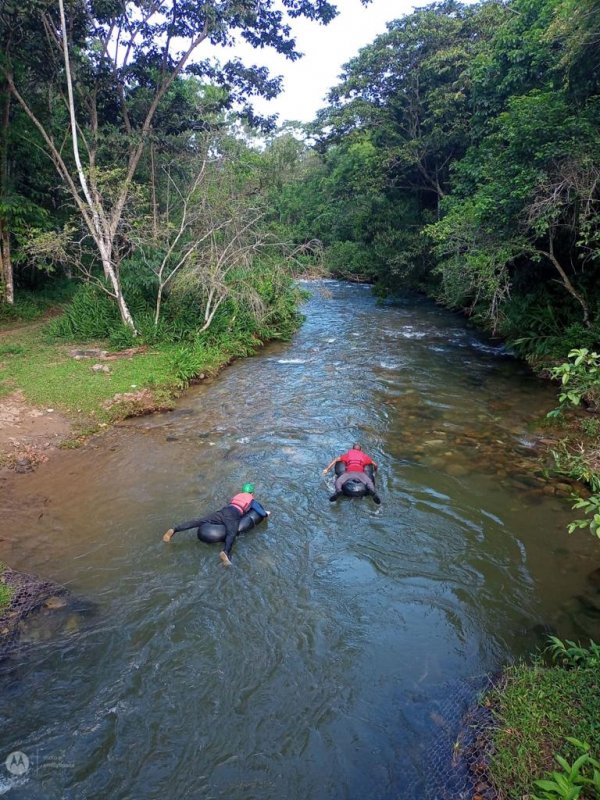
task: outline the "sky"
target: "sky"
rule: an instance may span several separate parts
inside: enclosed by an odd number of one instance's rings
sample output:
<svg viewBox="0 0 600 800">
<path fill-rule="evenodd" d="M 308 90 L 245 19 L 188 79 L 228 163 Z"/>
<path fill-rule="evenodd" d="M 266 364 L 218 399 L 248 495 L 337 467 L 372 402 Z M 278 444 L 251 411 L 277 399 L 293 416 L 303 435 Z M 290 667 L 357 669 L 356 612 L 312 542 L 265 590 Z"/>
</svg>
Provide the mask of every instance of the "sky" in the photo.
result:
<svg viewBox="0 0 600 800">
<path fill-rule="evenodd" d="M 386 31 L 386 22 L 404 16 L 415 8 L 425 4 L 425 0 L 372 0 L 371 4 L 365 7 L 357 0 L 337 0 L 339 15 L 329 25 L 323 26 L 305 19 L 292 20 L 292 27 L 300 52 L 304 53 L 304 57 L 292 63 L 278 54 L 267 49 L 254 51 L 250 46 L 238 44 L 233 51 L 245 61 L 267 66 L 272 74 L 283 76 L 283 92 L 273 101 L 255 100 L 253 105 L 260 114 L 279 114 L 279 124 L 287 120 L 311 121 L 318 110 L 326 104 L 324 97 L 330 88 L 336 85 L 344 64 L 357 54 L 359 49 L 373 41 L 376 36 Z"/>
</svg>

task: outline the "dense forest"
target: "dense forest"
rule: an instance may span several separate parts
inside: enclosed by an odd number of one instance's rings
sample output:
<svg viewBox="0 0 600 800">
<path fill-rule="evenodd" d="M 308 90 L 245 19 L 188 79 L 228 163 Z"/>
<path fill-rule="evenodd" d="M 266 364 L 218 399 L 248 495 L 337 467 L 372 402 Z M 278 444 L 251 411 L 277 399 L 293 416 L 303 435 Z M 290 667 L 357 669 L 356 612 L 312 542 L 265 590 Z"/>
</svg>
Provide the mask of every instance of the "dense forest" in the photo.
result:
<svg viewBox="0 0 600 800">
<path fill-rule="evenodd" d="M 600 4 L 594 0 L 517 0 L 466 5 L 450 1 L 425 7 L 389 25 L 387 31 L 346 65 L 341 81 L 312 127 L 315 154 L 306 154 L 305 173 L 298 185 L 282 193 L 280 213 L 301 241 L 313 236 L 324 242 L 326 263 L 336 273 L 376 279 L 386 289 L 418 287 L 449 306 L 466 310 L 487 327 L 507 337 L 525 353 L 565 357 L 571 347 L 593 345 L 600 341 L 598 261 L 600 254 Z"/>
<path fill-rule="evenodd" d="M 382 293 L 414 288 L 466 313 L 528 355 L 564 358 L 572 347 L 593 347 L 600 339 L 598 261 L 600 254 L 600 4 L 595 0 L 496 0 L 466 5 L 451 0 L 426 6 L 398 20 L 345 66 L 340 82 L 312 125 L 279 128 L 254 114 L 251 97 L 276 95 L 280 83 L 263 69 L 233 59 L 223 63 L 196 55 L 205 39 L 225 47 L 237 34 L 256 47 L 270 46 L 293 59 L 297 57 L 292 35 L 271 3 L 180 3 L 164 16 L 159 4 L 111 2 L 11 2 L 0 10 L 2 56 L 0 76 L 0 248 L 3 317 L 17 312 L 21 289 L 31 298 L 78 285 L 70 312 L 56 328 L 73 337 L 109 336 L 125 345 L 137 336 L 185 338 L 240 314 L 256 329 L 269 317 L 273 334 L 289 332 L 294 316 L 289 276 L 308 265 L 322 264 L 335 275 L 374 281 Z M 326 23 L 336 12 L 330 3 L 284 2 L 291 16 L 303 15 Z"/>
</svg>

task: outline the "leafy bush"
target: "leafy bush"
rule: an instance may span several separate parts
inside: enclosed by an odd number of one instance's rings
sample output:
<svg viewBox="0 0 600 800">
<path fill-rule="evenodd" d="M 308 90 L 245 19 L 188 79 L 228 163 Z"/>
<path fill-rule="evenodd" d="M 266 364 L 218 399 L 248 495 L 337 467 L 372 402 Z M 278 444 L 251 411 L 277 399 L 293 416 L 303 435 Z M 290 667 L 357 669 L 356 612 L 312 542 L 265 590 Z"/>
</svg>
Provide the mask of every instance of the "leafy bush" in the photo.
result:
<svg viewBox="0 0 600 800">
<path fill-rule="evenodd" d="M 585 796 L 590 797 L 600 798 L 600 762 L 590 755 L 590 745 L 573 737 L 567 737 L 567 741 L 581 754 L 570 764 L 567 759 L 558 754 L 555 755 L 555 759 L 561 768 L 561 771 L 554 771 L 542 779 L 534 781 L 535 786 L 541 791 L 541 795 L 534 795 L 532 800 L 578 800 L 587 788 L 591 788 L 591 794 L 586 793 Z"/>
<path fill-rule="evenodd" d="M 586 515 L 590 515 L 585 518 L 574 520 L 567 526 L 569 533 L 573 533 L 574 530 L 588 528 L 592 534 L 596 536 L 600 539 L 600 495 L 592 495 L 588 498 L 579 498 L 572 507 L 575 510 L 583 510 Z"/>
<path fill-rule="evenodd" d="M 76 284 L 72 281 L 60 280 L 54 282 L 35 292 L 22 290 L 17 291 L 14 304 L 10 305 L 0 301 L 0 326 L 4 323 L 8 324 L 16 322 L 29 322 L 40 318 L 50 309 L 60 306 L 70 301 L 76 289 Z"/>
<path fill-rule="evenodd" d="M 563 389 L 559 397 L 561 406 L 565 405 L 578 406 L 582 400 L 594 408 L 600 408 L 600 353 L 590 352 L 587 347 L 571 349 L 568 355 L 569 361 L 565 362 L 559 366 L 551 369 L 551 377 L 560 379 Z"/>
<path fill-rule="evenodd" d="M 327 268 L 334 274 L 343 277 L 359 276 L 364 277 L 373 277 L 377 270 L 377 263 L 372 249 L 361 243 L 350 241 L 338 241 L 326 249 L 324 258 Z"/>
<path fill-rule="evenodd" d="M 176 350 L 172 357 L 172 362 L 173 370 L 180 385 L 184 386 L 193 378 L 199 374 L 205 362 L 205 355 L 202 349 L 197 346 L 184 346 Z"/>
<path fill-rule="evenodd" d="M 32 299 L 27 298 L 23 299 L 18 299 L 13 306 L 0 301 L 0 323 L 6 322 L 7 323 L 18 321 L 28 322 L 40 317 L 44 312 L 44 308 L 37 304 Z"/>
<path fill-rule="evenodd" d="M 524 295 L 514 294 L 503 306 L 499 332 L 506 337 L 509 344 L 522 356 L 531 356 L 548 360 L 562 358 L 565 352 L 578 347 L 588 347 L 593 348 L 600 339 L 600 330 L 597 325 L 589 328 L 579 322 L 571 321 L 576 311 L 570 299 L 558 298 L 545 287 L 541 287 L 536 291 L 531 291 Z"/>
<path fill-rule="evenodd" d="M 52 337 L 81 341 L 108 338 L 113 330 L 120 326 L 120 320 L 117 308 L 109 296 L 98 287 L 92 284 L 87 283 L 80 286 L 73 297 L 72 301 L 60 318 L 52 321 L 48 327 L 48 332 Z"/>
<path fill-rule="evenodd" d="M 110 346 L 115 350 L 123 350 L 135 346 L 138 341 L 131 328 L 121 323 L 116 326 L 109 334 L 108 339 Z"/>
<path fill-rule="evenodd" d="M 556 636 L 548 636 L 549 643 L 547 650 L 550 654 L 553 661 L 560 663 L 561 666 L 573 668 L 577 667 L 592 668 L 596 668 L 600 666 L 600 645 L 591 640 L 589 648 L 585 648 L 571 640 L 565 640 L 564 642 Z"/>
</svg>

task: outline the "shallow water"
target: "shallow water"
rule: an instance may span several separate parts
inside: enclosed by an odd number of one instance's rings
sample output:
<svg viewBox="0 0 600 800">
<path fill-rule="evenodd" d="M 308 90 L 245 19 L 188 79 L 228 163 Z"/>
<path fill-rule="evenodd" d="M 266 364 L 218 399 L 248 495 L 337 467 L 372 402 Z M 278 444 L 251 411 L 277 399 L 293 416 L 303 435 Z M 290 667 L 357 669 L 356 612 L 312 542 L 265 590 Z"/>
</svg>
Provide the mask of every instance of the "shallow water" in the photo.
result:
<svg viewBox="0 0 600 800">
<path fill-rule="evenodd" d="M 327 281 L 311 284 L 306 323 L 291 344 L 270 345 L 256 357 L 235 363 L 218 378 L 188 391 L 175 412 L 132 421 L 76 452 L 64 452 L 33 474 L 6 479 L 2 488 L 0 557 L 13 566 L 63 583 L 97 610 L 47 637 L 30 634 L 36 645 L 1 666 L 1 756 L 17 749 L 27 753 L 31 767 L 22 777 L 0 774 L 0 792 L 11 798 L 219 798 L 238 799 L 424 798 L 437 741 L 454 736 L 466 687 L 537 644 L 539 626 L 550 626 L 563 636 L 599 636 L 600 621 L 577 597 L 586 592 L 586 575 L 599 564 L 597 544 L 583 534 L 568 538 L 569 502 L 543 493 L 524 465 L 535 439 L 534 422 L 554 405 L 554 391 L 456 317 L 420 299 L 378 307 L 367 288 Z M 200 544 L 190 530 L 164 545 L 160 535 L 173 523 L 221 506 L 245 481 L 255 481 L 258 498 L 273 512 L 270 521 L 236 542 L 232 569 L 220 566 L 217 547 Z M 357 439 L 379 464 L 380 508 L 370 500 L 327 502 L 332 480 L 321 480 L 320 469 Z"/>
</svg>

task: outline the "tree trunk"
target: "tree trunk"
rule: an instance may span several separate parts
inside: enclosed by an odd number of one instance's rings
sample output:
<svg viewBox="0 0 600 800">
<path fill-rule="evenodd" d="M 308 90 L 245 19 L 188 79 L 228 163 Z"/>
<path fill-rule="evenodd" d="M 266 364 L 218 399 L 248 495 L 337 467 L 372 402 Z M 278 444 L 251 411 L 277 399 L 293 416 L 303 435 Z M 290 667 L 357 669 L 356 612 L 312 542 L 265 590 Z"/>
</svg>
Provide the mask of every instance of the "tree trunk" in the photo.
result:
<svg viewBox="0 0 600 800">
<path fill-rule="evenodd" d="M 63 43 L 63 50 L 68 99 L 68 107 L 71 126 L 72 143 L 77 172 L 81 187 L 91 213 L 93 224 L 93 234 L 100 253 L 105 276 L 110 280 L 121 317 L 123 323 L 132 330 L 133 334 L 137 334 L 134 322 L 123 295 L 119 277 L 111 258 L 112 242 L 114 237 L 110 231 L 105 242 L 103 235 L 106 227 L 90 192 L 86 175 L 81 162 L 78 141 L 78 134 L 69 53 L 67 32 L 63 0 L 59 0 L 59 5 Z"/>
<path fill-rule="evenodd" d="M 156 182 L 155 165 L 154 146 L 154 142 L 150 142 L 151 181 L 152 201 L 153 236 L 155 244 L 158 238 L 158 205 L 156 193 Z"/>
<path fill-rule="evenodd" d="M 2 293 L 2 299 L 9 304 L 14 304 L 14 282 L 10 243 L 10 228 L 6 213 L 0 212 L 0 286 Z M 10 111 L 10 93 L 7 85 L 3 83 L 0 92 L 3 103 L 0 127 L 0 207 L 6 197 L 8 184 L 8 138 Z"/>
<path fill-rule="evenodd" d="M 111 247 L 106 242 L 99 238 L 95 241 L 100 252 L 105 277 L 109 280 L 112 287 L 114 297 L 117 303 L 123 324 L 130 328 L 135 336 L 138 334 L 132 317 L 122 292 L 121 283 L 111 256 Z"/>
<path fill-rule="evenodd" d="M 558 272 L 561 278 L 561 282 L 566 289 L 571 295 L 581 306 L 583 313 L 583 321 L 586 327 L 590 327 L 589 310 L 586 302 L 582 295 L 577 292 L 559 261 L 554 254 L 553 238 L 549 236 L 549 251 L 542 251 L 544 255 L 548 258 Z"/>
<path fill-rule="evenodd" d="M 2 286 L 2 299 L 9 304 L 14 304 L 14 285 L 10 246 L 10 232 L 4 220 L 0 218 L 0 279 Z"/>
</svg>

